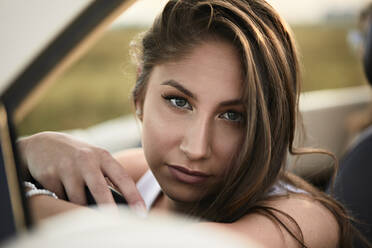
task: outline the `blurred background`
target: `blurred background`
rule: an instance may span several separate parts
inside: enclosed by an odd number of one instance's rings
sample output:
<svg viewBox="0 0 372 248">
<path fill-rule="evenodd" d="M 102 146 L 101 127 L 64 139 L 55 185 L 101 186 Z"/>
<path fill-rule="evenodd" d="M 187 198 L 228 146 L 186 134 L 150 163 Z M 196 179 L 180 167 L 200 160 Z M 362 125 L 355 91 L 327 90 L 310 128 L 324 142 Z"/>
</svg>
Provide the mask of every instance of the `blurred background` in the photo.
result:
<svg viewBox="0 0 372 248">
<path fill-rule="evenodd" d="M 62 130 L 80 128 L 85 128 L 98 123 L 132 113 L 132 106 L 130 100 L 130 91 L 134 84 L 136 68 L 130 57 L 130 42 L 140 33 L 147 29 L 156 15 L 160 12 L 166 1 L 140 0 L 115 22 L 100 40 L 79 60 L 66 71 L 52 86 L 33 110 L 23 120 L 18 127 L 19 135 L 25 135 L 47 130 Z M 369 2 L 365 0 L 303 0 L 299 1 L 287 0 L 268 0 L 290 24 L 292 28 L 297 41 L 303 67 L 303 80 L 302 91 L 309 91 L 347 87 L 366 84 L 357 50 L 358 40 L 354 39 L 351 31 L 357 28 L 357 19 L 360 9 Z"/>
</svg>

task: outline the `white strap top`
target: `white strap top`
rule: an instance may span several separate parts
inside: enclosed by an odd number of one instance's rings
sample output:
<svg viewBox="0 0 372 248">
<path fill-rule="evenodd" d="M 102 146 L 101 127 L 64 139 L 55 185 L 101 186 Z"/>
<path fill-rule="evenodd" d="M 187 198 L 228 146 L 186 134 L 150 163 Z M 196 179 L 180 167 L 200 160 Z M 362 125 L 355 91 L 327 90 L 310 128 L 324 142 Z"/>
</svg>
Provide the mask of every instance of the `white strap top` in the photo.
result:
<svg viewBox="0 0 372 248">
<path fill-rule="evenodd" d="M 147 210 L 150 210 L 151 207 L 160 193 L 161 192 L 161 188 L 150 169 L 148 170 L 147 171 L 139 180 L 136 185 L 141 195 L 144 200 Z"/>
<path fill-rule="evenodd" d="M 302 189 L 296 187 L 290 184 L 286 183 L 282 181 L 278 181 L 269 191 L 268 195 L 271 196 L 275 196 L 284 195 L 290 192 L 293 193 L 301 193 L 308 194 L 308 192 Z"/>
<path fill-rule="evenodd" d="M 136 185 L 139 191 L 145 202 L 147 210 L 149 210 L 161 191 L 161 188 L 150 169 L 139 179 Z M 280 181 L 275 184 L 269 192 L 269 196 L 280 195 L 284 195 L 289 192 L 296 193 L 304 193 L 306 194 L 309 193 L 292 185 Z"/>
</svg>

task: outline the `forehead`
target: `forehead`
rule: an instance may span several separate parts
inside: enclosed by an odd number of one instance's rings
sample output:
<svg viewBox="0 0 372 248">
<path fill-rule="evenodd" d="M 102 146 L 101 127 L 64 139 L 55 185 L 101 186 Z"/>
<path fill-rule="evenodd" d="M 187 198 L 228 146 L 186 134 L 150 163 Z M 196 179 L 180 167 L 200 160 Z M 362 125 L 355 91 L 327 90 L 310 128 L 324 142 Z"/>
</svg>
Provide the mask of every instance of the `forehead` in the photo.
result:
<svg viewBox="0 0 372 248">
<path fill-rule="evenodd" d="M 155 66 L 151 75 L 149 84 L 160 84 L 165 81 L 170 80 L 174 80 L 200 95 L 210 95 L 225 99 L 237 98 L 241 97 L 242 77 L 240 60 L 236 48 L 225 41 L 217 40 L 208 40 L 193 48 L 187 55 L 180 59 L 168 62 Z"/>
</svg>

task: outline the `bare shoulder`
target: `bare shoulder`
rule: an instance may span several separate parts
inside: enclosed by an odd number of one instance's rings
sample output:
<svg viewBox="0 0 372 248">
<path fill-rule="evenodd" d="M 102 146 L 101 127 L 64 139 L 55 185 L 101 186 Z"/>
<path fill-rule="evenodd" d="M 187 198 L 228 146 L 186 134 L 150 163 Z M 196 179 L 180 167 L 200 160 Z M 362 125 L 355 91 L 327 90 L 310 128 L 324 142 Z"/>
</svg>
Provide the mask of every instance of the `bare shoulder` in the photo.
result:
<svg viewBox="0 0 372 248">
<path fill-rule="evenodd" d="M 115 159 L 126 169 L 126 171 L 136 183 L 141 177 L 148 169 L 148 165 L 145 158 L 142 148 L 132 148 L 134 149 L 129 149 L 121 151 L 115 154 L 114 155 Z"/>
<path fill-rule="evenodd" d="M 339 227 L 337 221 L 331 212 L 319 202 L 307 196 L 297 195 L 290 195 L 292 196 L 278 198 L 267 203 L 266 206 L 274 208 L 287 214 L 295 220 L 301 229 L 304 237 L 305 244 L 309 247 L 319 248 L 324 247 L 337 247 Z M 256 213 L 247 215 L 238 221 L 229 226 L 236 231 L 243 232 L 251 238 L 268 247 L 299 247 L 299 243 L 282 227 L 274 223 L 269 217 Z M 298 236 L 296 225 L 283 215 L 274 211 L 276 216 L 291 230 Z"/>
</svg>

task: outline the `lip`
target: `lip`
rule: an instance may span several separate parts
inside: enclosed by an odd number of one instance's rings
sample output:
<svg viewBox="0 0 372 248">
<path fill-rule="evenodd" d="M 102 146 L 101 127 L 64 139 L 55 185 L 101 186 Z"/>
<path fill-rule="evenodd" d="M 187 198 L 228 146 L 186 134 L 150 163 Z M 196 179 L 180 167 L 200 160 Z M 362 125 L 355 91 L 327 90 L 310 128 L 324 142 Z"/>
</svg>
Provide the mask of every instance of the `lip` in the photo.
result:
<svg viewBox="0 0 372 248">
<path fill-rule="evenodd" d="M 202 183 L 207 180 L 207 179 L 211 176 L 202 172 L 190 170 L 189 169 L 184 167 L 171 165 L 167 165 L 170 172 L 173 177 L 179 181 L 189 184 L 198 184 Z"/>
</svg>

